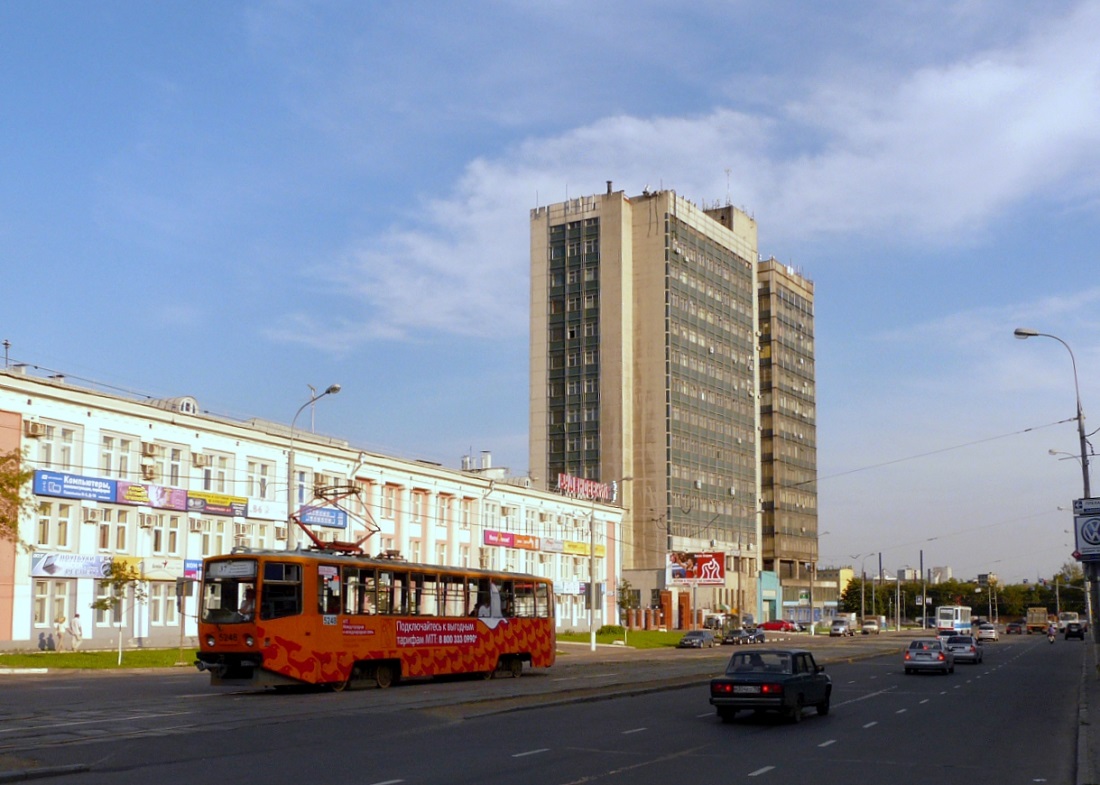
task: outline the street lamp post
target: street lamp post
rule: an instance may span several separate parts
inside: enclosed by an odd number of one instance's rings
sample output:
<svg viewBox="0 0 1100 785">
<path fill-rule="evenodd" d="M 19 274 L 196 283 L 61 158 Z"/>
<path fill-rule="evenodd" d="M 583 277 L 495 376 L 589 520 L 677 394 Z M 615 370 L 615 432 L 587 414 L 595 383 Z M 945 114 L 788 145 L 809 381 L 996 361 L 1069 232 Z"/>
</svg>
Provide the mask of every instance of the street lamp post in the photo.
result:
<svg viewBox="0 0 1100 785">
<path fill-rule="evenodd" d="M 311 391 L 310 399 L 303 404 L 297 411 L 291 421 L 290 440 L 288 451 L 287 486 L 287 519 L 288 523 L 287 538 L 287 550 L 292 550 L 296 543 L 297 535 L 293 519 L 295 508 L 295 462 L 294 439 L 296 420 L 306 408 L 312 406 L 321 398 L 339 393 L 341 389 L 340 384 L 332 384 L 319 395 L 315 394 L 314 388 L 310 387 Z"/>
<path fill-rule="evenodd" d="M 1081 401 L 1075 356 L 1070 346 L 1062 339 L 1052 334 L 1042 333 L 1030 328 L 1016 328 L 1014 332 L 1015 337 L 1022 340 L 1032 337 L 1047 337 L 1057 341 L 1065 347 L 1070 356 L 1074 379 L 1076 402 L 1076 417 L 1079 440 L 1083 487 L 1083 499 L 1091 499 L 1089 465 L 1086 435 L 1084 425 L 1084 415 Z M 1086 604 L 1089 625 L 1092 630 L 1094 643 L 1100 643 L 1100 630 L 1092 623 L 1093 607 L 1100 602 L 1095 562 L 1086 562 L 1086 577 L 1089 582 L 1089 600 Z"/>
</svg>

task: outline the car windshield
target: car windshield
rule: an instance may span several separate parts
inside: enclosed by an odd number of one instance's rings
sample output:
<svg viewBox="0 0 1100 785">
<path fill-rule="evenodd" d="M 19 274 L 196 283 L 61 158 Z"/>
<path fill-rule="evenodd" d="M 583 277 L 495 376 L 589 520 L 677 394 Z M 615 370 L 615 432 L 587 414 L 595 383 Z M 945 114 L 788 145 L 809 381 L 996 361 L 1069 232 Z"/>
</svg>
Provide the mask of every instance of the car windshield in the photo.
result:
<svg viewBox="0 0 1100 785">
<path fill-rule="evenodd" d="M 767 673 L 788 674 L 792 673 L 791 657 L 786 652 L 755 652 L 734 654 L 727 667 L 727 673 L 733 674 L 742 673 Z"/>
<path fill-rule="evenodd" d="M 912 641 L 908 647 L 912 650 L 938 650 L 942 647 L 938 640 L 919 640 L 917 641 Z"/>
<path fill-rule="evenodd" d="M 968 644 L 972 643 L 972 636 L 952 636 L 947 639 L 948 644 Z"/>
</svg>

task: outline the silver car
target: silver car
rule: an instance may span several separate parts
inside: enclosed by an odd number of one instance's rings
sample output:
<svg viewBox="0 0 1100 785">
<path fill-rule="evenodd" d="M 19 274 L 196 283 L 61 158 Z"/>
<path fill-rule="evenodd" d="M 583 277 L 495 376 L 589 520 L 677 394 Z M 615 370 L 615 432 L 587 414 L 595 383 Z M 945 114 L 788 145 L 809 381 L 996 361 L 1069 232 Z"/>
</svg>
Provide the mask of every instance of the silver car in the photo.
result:
<svg viewBox="0 0 1100 785">
<path fill-rule="evenodd" d="M 997 629 L 992 623 L 983 623 L 978 626 L 975 638 L 976 637 L 980 641 L 999 641 L 999 634 Z"/>
<path fill-rule="evenodd" d="M 983 650 L 980 641 L 969 635 L 951 635 L 946 640 L 946 647 L 954 657 L 956 662 L 966 662 L 977 664 L 981 663 L 983 658 Z"/>
<path fill-rule="evenodd" d="M 938 638 L 923 638 L 912 641 L 905 651 L 903 661 L 905 673 L 910 674 L 921 671 L 937 671 L 945 674 L 954 672 L 954 656 Z"/>
</svg>

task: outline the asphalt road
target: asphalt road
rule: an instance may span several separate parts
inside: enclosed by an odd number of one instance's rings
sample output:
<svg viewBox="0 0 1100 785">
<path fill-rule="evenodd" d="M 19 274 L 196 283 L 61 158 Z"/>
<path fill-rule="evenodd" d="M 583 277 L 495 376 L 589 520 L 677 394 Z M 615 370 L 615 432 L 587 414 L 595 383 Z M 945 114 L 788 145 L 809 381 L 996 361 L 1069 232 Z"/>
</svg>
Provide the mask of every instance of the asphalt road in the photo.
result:
<svg viewBox="0 0 1100 785">
<path fill-rule="evenodd" d="M 13 777 L 17 772 L 77 779 L 81 783 L 267 782 L 496 784 L 564 785 L 583 782 L 663 783 L 680 782 L 850 783 L 855 777 L 900 785 L 943 780 L 1006 783 L 1075 782 L 1077 710 L 1086 645 L 1024 636 L 988 645 L 982 665 L 958 665 L 953 675 L 903 675 L 900 660 L 901 639 L 793 640 L 814 650 L 834 681 L 833 710 L 826 718 L 808 712 L 800 725 L 749 715 L 723 726 L 707 703 L 706 678 L 720 670 L 731 650 L 638 652 L 564 645 L 556 667 L 516 679 L 414 683 L 347 693 L 251 693 L 211 687 L 196 671 L 154 671 L 119 674 L 53 673 L 40 676 L 0 676 L 0 756 Z"/>
</svg>

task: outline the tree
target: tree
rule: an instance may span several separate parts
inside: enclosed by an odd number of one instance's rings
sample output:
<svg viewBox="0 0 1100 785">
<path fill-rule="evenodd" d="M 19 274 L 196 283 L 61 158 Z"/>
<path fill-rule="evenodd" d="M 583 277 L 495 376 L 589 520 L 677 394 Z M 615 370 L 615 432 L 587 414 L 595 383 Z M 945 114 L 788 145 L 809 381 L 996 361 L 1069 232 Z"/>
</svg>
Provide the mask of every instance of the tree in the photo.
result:
<svg viewBox="0 0 1100 785">
<path fill-rule="evenodd" d="M 0 455 L 0 539 L 24 545 L 19 533 L 19 524 L 21 517 L 33 510 L 33 496 L 24 495 L 24 489 L 33 477 L 33 470 L 23 469 L 23 457 L 17 449 Z"/>
<path fill-rule="evenodd" d="M 108 575 L 102 579 L 101 584 L 105 584 L 109 590 L 108 595 L 91 603 L 91 607 L 96 610 L 115 613 L 118 620 L 118 666 L 122 665 L 122 641 L 125 611 L 145 603 L 147 596 L 141 574 L 132 564 L 118 560 L 111 560 Z M 132 599 L 128 606 L 123 607 L 127 599 L 132 595 Z"/>
</svg>

